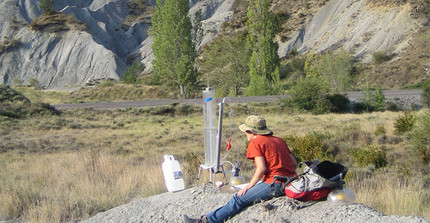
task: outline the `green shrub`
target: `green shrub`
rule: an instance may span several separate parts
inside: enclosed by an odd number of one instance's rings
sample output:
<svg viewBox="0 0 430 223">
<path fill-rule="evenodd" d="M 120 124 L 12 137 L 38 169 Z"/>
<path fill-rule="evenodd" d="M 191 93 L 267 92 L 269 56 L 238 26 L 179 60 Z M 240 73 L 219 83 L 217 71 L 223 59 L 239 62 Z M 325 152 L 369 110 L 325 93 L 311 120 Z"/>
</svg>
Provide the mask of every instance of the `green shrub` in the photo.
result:
<svg viewBox="0 0 430 223">
<path fill-rule="evenodd" d="M 377 147 L 370 146 L 368 147 L 363 149 L 351 151 L 352 155 L 353 156 L 355 161 L 359 166 L 363 167 L 367 166 L 372 165 L 376 168 L 381 168 L 387 166 L 388 162 L 387 161 L 386 153 Z"/>
<path fill-rule="evenodd" d="M 376 87 L 374 94 L 369 88 L 364 88 L 362 91 L 363 97 L 360 102 L 354 105 L 354 111 L 358 112 L 362 112 L 364 111 L 368 112 L 377 111 L 384 111 L 387 105 L 386 103 L 386 99 L 380 87 Z M 393 110 L 397 110 L 397 106 L 394 104 L 390 104 L 390 109 Z"/>
<path fill-rule="evenodd" d="M 422 96 L 423 105 L 428 108 L 430 108 L 430 80 L 428 80 L 424 82 L 422 86 L 422 91 L 421 98 Z"/>
<path fill-rule="evenodd" d="M 346 94 L 330 94 L 332 95 L 328 95 L 327 97 L 330 102 L 332 106 L 330 110 L 332 112 L 345 112 L 348 110 L 348 106 L 350 102 L 349 99 Z"/>
<path fill-rule="evenodd" d="M 404 112 L 402 116 L 396 119 L 394 124 L 395 132 L 396 135 L 401 135 L 412 130 L 414 126 L 416 120 L 414 115 L 409 111 L 408 112 Z"/>
<path fill-rule="evenodd" d="M 29 82 L 30 82 L 30 86 L 34 87 L 36 89 L 41 89 L 41 86 L 39 81 L 35 78 L 31 78 Z"/>
<path fill-rule="evenodd" d="M 12 38 L 13 39 L 7 39 L 3 41 L 4 42 L 0 44 L 0 54 L 1 54 L 6 51 L 14 48 L 18 48 L 21 44 L 21 42 L 17 40 Z"/>
<path fill-rule="evenodd" d="M 31 101 L 27 98 L 21 93 L 14 90 L 7 85 L 0 85 L 0 104 L 8 103 L 19 104 L 29 104 L 30 102 Z"/>
<path fill-rule="evenodd" d="M 55 108 L 46 103 L 31 103 L 29 99 L 22 94 L 14 90 L 6 85 L 0 85 L 0 116 L 3 116 L 11 118 L 24 118 L 28 116 L 57 114 L 61 114 Z"/>
<path fill-rule="evenodd" d="M 384 126 L 378 125 L 377 125 L 375 130 L 374 133 L 376 136 L 381 135 L 382 135 L 386 134 L 386 130 Z"/>
<path fill-rule="evenodd" d="M 386 51 L 377 51 L 372 54 L 374 62 L 377 64 L 382 64 L 382 63 L 390 60 L 391 58 Z"/>
<path fill-rule="evenodd" d="M 415 148 L 418 152 L 419 158 L 424 162 L 422 163 L 429 164 L 430 162 L 430 112 L 428 111 L 427 111 L 417 117 L 417 122 L 412 132 L 414 146 Z"/>
<path fill-rule="evenodd" d="M 24 81 L 20 79 L 16 78 L 13 80 L 13 83 L 17 86 L 22 86 Z"/>
<path fill-rule="evenodd" d="M 195 106 L 187 104 L 178 104 L 180 105 L 176 106 L 176 114 L 181 115 L 189 115 L 196 112 L 200 113 L 201 111 L 201 107 L 198 107 L 198 108 Z"/>
<path fill-rule="evenodd" d="M 193 176 L 197 176 L 200 164 L 199 160 L 198 155 L 193 152 L 191 152 L 187 151 L 185 154 L 184 173 L 184 178 L 186 185 L 194 185 L 195 181 L 194 179 L 197 179 Z"/>
<path fill-rule="evenodd" d="M 105 88 L 114 86 L 115 85 L 115 81 L 114 80 L 109 78 L 109 79 L 106 80 L 98 85 L 97 86 L 101 88 Z"/>
<path fill-rule="evenodd" d="M 323 160 L 330 160 L 331 158 L 329 157 L 324 149 L 324 141 L 325 137 L 321 134 L 315 133 L 311 133 L 313 134 L 308 134 L 304 136 L 288 135 L 284 137 L 284 139 L 293 153 L 294 157 L 296 158 L 298 162 L 305 161 L 311 161 L 316 159 Z"/>
<path fill-rule="evenodd" d="M 381 88 L 379 87 L 377 87 L 375 91 L 375 93 L 373 97 L 373 105 L 375 110 L 378 111 L 383 111 L 385 109 L 385 105 L 386 99 L 383 93 Z"/>
<path fill-rule="evenodd" d="M 120 80 L 127 84 L 135 84 L 138 76 L 140 73 L 140 72 L 144 70 L 145 67 L 139 60 L 132 65 L 123 73 Z"/>
<path fill-rule="evenodd" d="M 42 13 L 47 15 L 51 15 L 54 11 L 53 7 L 54 1 L 55 0 L 40 0 L 39 6 L 42 10 Z"/>
<path fill-rule="evenodd" d="M 292 105 L 302 110 L 310 111 L 315 114 L 320 114 L 329 112 L 331 108 L 330 100 L 327 99 L 327 95 L 329 90 L 326 86 L 321 84 L 317 78 L 300 78 L 296 84 L 290 92 L 291 99 Z"/>
</svg>

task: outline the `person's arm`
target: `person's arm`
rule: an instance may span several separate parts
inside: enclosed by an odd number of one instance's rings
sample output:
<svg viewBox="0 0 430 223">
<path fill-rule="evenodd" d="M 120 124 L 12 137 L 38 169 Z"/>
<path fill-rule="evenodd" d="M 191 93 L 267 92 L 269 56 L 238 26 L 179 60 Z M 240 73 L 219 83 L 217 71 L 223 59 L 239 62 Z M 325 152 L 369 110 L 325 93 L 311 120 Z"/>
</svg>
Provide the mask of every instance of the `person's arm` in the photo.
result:
<svg viewBox="0 0 430 223">
<path fill-rule="evenodd" d="M 255 172 L 250 182 L 250 183 L 237 193 L 238 195 L 239 196 L 240 196 L 246 193 L 248 189 L 249 189 L 255 185 L 262 177 L 266 170 L 265 160 L 263 156 L 258 156 L 254 158 L 256 167 Z"/>
</svg>

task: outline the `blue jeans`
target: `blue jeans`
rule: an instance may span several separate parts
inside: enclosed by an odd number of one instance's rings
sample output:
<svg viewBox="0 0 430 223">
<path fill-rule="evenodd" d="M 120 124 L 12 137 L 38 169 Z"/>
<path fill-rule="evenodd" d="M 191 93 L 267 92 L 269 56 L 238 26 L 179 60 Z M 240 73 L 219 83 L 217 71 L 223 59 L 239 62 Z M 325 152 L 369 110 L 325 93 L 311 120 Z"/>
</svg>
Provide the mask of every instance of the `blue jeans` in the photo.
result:
<svg viewBox="0 0 430 223">
<path fill-rule="evenodd" d="M 273 196 L 271 184 L 265 183 L 259 183 L 248 190 L 245 194 L 238 197 L 236 193 L 232 198 L 225 206 L 221 207 L 214 211 L 206 215 L 206 216 L 210 223 L 215 223 L 222 222 L 233 216 L 238 213 L 243 209 L 255 203 L 273 198 Z M 274 186 L 275 191 L 278 191 L 278 189 L 281 185 L 281 183 L 276 183 Z"/>
</svg>

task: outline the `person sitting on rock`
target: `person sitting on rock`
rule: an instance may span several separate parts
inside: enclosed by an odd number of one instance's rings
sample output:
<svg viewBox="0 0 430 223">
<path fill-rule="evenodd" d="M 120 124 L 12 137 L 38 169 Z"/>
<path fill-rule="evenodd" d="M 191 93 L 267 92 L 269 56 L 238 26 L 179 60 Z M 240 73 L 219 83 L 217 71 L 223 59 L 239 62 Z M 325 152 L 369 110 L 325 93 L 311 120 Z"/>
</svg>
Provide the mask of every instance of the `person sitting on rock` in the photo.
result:
<svg viewBox="0 0 430 223">
<path fill-rule="evenodd" d="M 246 158 L 254 161 L 256 169 L 252 178 L 249 183 L 244 188 L 237 192 L 227 204 L 214 211 L 202 216 L 198 219 L 194 219 L 184 215 L 185 222 L 209 222 L 211 223 L 222 222 L 235 215 L 245 208 L 257 202 L 272 199 L 274 195 L 273 191 L 278 191 L 282 183 L 276 181 L 272 187 L 275 175 L 291 177 L 296 176 L 295 170 L 297 165 L 296 161 L 284 140 L 278 137 L 274 136 L 272 131 L 267 128 L 265 119 L 260 116 L 251 115 L 246 119 L 245 123 L 239 126 L 239 129 L 246 134 L 249 144 L 247 150 Z"/>
</svg>

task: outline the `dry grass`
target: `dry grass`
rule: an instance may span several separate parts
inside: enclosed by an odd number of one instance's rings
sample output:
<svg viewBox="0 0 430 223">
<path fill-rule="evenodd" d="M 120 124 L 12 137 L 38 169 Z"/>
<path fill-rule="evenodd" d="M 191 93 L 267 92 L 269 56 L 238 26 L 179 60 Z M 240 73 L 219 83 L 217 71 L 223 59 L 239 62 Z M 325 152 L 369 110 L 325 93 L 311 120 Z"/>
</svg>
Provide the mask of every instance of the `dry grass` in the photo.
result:
<svg viewBox="0 0 430 223">
<path fill-rule="evenodd" d="M 357 198 L 356 201 L 367 205 L 376 209 L 388 215 L 403 215 L 412 216 L 420 215 L 426 219 L 430 219 L 430 208 L 429 204 L 430 194 L 428 188 L 425 187 L 425 182 L 419 178 L 406 179 L 396 176 L 388 174 L 378 173 L 368 179 L 352 179 L 348 182 L 347 186 L 353 190 Z"/>
<path fill-rule="evenodd" d="M 203 123 L 200 111 L 183 115 L 150 115 L 139 110 L 132 109 L 121 111 L 78 110 L 64 113 L 59 116 L 50 116 L 31 118 L 24 120 L 0 119 L 0 200 L 0 219 L 20 219 L 26 222 L 66 222 L 84 219 L 97 213 L 137 199 L 161 193 L 166 191 L 161 171 L 162 158 L 164 154 L 172 154 L 181 164 L 188 187 L 195 186 L 196 171 L 198 167 L 193 160 L 186 160 L 187 153 L 203 161 L 204 157 L 203 140 Z M 269 126 L 278 136 L 293 135 L 303 135 L 314 132 L 326 133 L 346 140 L 344 146 L 364 146 L 369 143 L 388 148 L 387 152 L 392 169 L 377 170 L 366 168 L 373 177 L 357 174 L 347 180 L 348 186 L 356 192 L 358 200 L 388 214 L 422 215 L 428 219 L 428 189 L 423 186 L 426 181 L 421 182 L 414 178 L 402 184 L 390 184 L 394 193 L 401 195 L 384 194 L 385 188 L 391 181 L 380 177 L 387 171 L 395 176 L 414 171 L 413 166 L 409 165 L 416 157 L 406 149 L 410 144 L 405 137 L 393 136 L 393 123 L 402 113 L 384 112 L 368 114 L 308 115 L 283 111 L 270 104 L 248 104 L 244 106 L 234 105 L 233 109 L 238 111 L 231 126 L 228 119 L 224 119 L 224 133 L 228 136 L 234 130 L 233 142 L 237 142 L 226 158 L 234 163 L 240 156 L 242 175 L 249 180 L 252 175 L 253 163 L 244 159 L 246 140 L 236 129 L 238 124 L 244 120 L 248 114 L 259 113 L 266 117 Z M 402 193 L 419 200 L 419 202 L 404 204 L 410 206 L 409 211 L 395 209 L 397 204 L 405 197 Z M 373 133 L 378 126 L 384 126 L 387 137 L 396 137 L 400 140 L 387 140 L 381 143 Z M 208 182 L 208 172 L 203 172 L 200 183 Z M 382 197 L 367 193 L 371 189 Z M 356 167 L 352 162 L 349 167 L 353 171 Z M 383 197 L 390 196 L 392 202 Z M 357 138 L 353 133 L 359 132 Z M 221 157 L 227 154 L 224 150 Z"/>
</svg>

